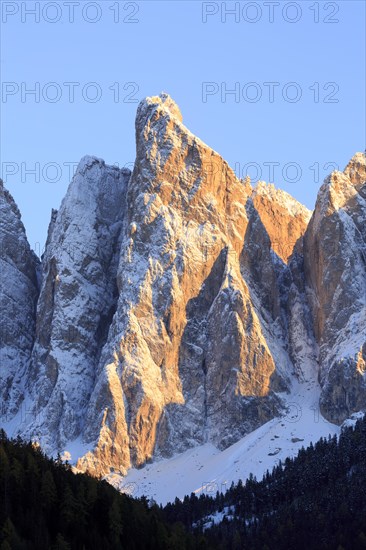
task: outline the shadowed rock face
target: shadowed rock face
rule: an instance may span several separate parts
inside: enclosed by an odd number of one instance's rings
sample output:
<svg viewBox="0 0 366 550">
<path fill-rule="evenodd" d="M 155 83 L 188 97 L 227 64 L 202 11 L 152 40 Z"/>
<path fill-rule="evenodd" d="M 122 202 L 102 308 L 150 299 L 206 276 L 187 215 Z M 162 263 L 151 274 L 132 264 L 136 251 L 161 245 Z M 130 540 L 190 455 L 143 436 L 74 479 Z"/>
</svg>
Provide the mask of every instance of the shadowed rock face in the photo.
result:
<svg viewBox="0 0 366 550">
<path fill-rule="evenodd" d="M 6 419 L 16 413 L 23 397 L 22 381 L 29 362 L 35 334 L 35 309 L 39 290 L 38 287 L 37 274 L 39 267 L 39 261 L 29 246 L 21 219 L 20 213 L 11 195 L 4 187 L 0 179 L 0 305 L 1 317 L 0 340 L 0 393 L 1 409 L 0 414 Z"/>
<path fill-rule="evenodd" d="M 129 172 L 106 166 L 102 160 L 86 156 L 80 163 L 59 211 L 52 213 L 45 253 L 42 259 L 42 283 L 37 309 L 36 339 L 27 376 L 27 387 L 32 405 L 29 416 L 33 415 L 33 424 L 24 427 L 24 432 L 38 433 L 50 448 L 62 448 L 66 442 L 79 436 L 84 428 L 84 415 L 95 381 L 96 367 L 116 306 L 118 293 L 116 279 L 121 233 L 125 211 L 125 197 Z"/>
<path fill-rule="evenodd" d="M 354 248 L 365 242 L 363 156 L 356 156 L 341 176 L 334 175 L 320 192 L 317 205 L 307 230 L 310 212 L 285 193 L 262 183 L 253 190 L 248 180 L 239 181 L 223 159 L 184 127 L 179 108 L 167 94 L 145 99 L 138 107 L 136 119 L 136 160 L 133 173 L 107 166 L 95 157 L 83 158 L 58 212 L 53 210 L 42 265 L 42 279 L 35 320 L 28 333 L 29 345 L 14 339 L 16 353 L 25 350 L 23 390 L 15 380 L 13 363 L 9 361 L 10 376 L 1 379 L 0 390 L 14 415 L 23 397 L 29 411 L 18 431 L 24 435 L 37 435 L 48 452 L 56 452 L 73 445 L 78 468 L 102 475 L 113 469 L 124 472 L 132 465 L 139 466 L 152 458 L 166 456 L 208 441 L 223 449 L 282 411 L 281 392 L 288 390 L 294 372 L 301 377 L 303 364 L 320 362 L 320 376 L 323 387 L 322 406 L 327 416 L 337 421 L 362 406 L 365 359 L 361 336 L 346 356 L 349 321 L 362 328 L 362 274 L 360 253 Z M 22 301 L 37 300 L 35 271 L 37 264 L 28 247 L 27 274 L 30 286 L 18 293 Z M 350 290 L 352 273 L 357 273 L 357 288 Z M 347 408 L 340 400 L 346 386 Z M 18 396 L 18 400 L 8 397 L 7 387 Z M 343 245 L 349 248 L 343 257 Z"/>
</svg>

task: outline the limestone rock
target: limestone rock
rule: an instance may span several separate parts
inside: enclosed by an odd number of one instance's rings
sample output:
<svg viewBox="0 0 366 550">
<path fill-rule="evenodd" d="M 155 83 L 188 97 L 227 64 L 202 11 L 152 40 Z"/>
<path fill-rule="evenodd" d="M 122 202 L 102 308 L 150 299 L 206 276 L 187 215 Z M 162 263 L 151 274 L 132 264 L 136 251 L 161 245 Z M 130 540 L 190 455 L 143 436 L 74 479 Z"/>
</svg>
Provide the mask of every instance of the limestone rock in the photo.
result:
<svg viewBox="0 0 366 550">
<path fill-rule="evenodd" d="M 279 189 L 276 189 L 274 185 L 263 182 L 259 182 L 253 192 L 253 203 L 269 235 L 272 247 L 276 254 L 286 263 L 291 255 L 297 242 L 304 234 L 311 216 L 311 212 L 287 193 Z"/>
<path fill-rule="evenodd" d="M 20 213 L 10 193 L 5 188 L 0 179 L 0 302 L 1 318 L 0 341 L 0 388 L 1 414 L 8 421 L 18 410 L 23 397 L 23 385 L 25 372 L 29 364 L 35 333 L 35 310 L 39 289 L 38 279 L 39 261 L 35 254 L 31 251 L 21 219 Z"/>
<path fill-rule="evenodd" d="M 263 334 L 262 323 L 251 302 L 250 292 L 241 275 L 240 257 L 243 251 L 248 220 L 246 205 L 252 191 L 250 185 L 239 181 L 223 159 L 184 127 L 174 102 L 164 95 L 143 101 L 139 106 L 136 119 L 136 142 L 137 156 L 127 195 L 127 225 L 122 245 L 118 276 L 119 300 L 107 343 L 103 350 L 98 369 L 98 380 L 88 408 L 86 437 L 89 442 L 98 441 L 94 455 L 99 455 L 111 440 L 117 449 L 128 448 L 129 452 L 109 454 L 108 462 L 122 471 L 132 465 L 141 465 L 155 455 L 166 455 L 206 441 L 212 441 L 223 448 L 274 415 L 280 409 L 280 400 L 274 396 L 270 383 L 276 366 Z M 79 461 L 79 467 L 94 468 L 93 455 Z"/>
<path fill-rule="evenodd" d="M 52 211 L 38 292 L 38 261 L 29 249 L 19 213 L 10 196 L 1 188 L 1 210 L 4 215 L 0 228 L 2 272 L 1 302 L 5 316 L 2 344 L 0 391 L 7 412 L 19 413 L 23 403 L 28 409 L 15 432 L 27 437 L 37 437 L 45 450 L 54 453 L 70 449 L 79 469 L 98 475 L 114 471 L 125 473 L 128 469 L 209 441 L 222 450 L 283 411 L 283 397 L 296 379 L 305 379 L 308 372 L 318 372 L 322 387 L 321 410 L 330 420 L 340 423 L 353 412 L 365 408 L 366 196 L 364 154 L 355 155 L 343 173 L 334 172 L 321 188 L 313 215 L 286 193 L 262 182 L 253 190 L 248 180 L 239 181 L 226 162 L 184 126 L 179 108 L 166 93 L 141 101 L 136 115 L 136 159 L 133 172 L 110 167 L 94 156 L 82 159 L 59 210 Z M 25 253 L 18 257 L 19 243 L 24 243 Z"/>
<path fill-rule="evenodd" d="M 328 419 L 339 423 L 366 404 L 366 379 L 364 372 L 366 329 L 366 164 L 364 154 L 358 153 L 353 157 L 343 173 L 336 171 L 329 176 L 320 190 L 315 209 L 304 238 L 304 268 L 309 300 L 313 321 L 314 331 L 319 347 L 320 380 L 323 388 L 321 398 L 321 410 Z"/>
<path fill-rule="evenodd" d="M 36 338 L 26 382 L 32 409 L 28 416 L 33 422 L 23 427 L 23 434 L 37 434 L 44 447 L 51 451 L 62 449 L 66 442 L 78 438 L 84 427 L 84 413 L 94 385 L 96 367 L 115 310 L 117 298 L 116 274 L 119 255 L 120 237 L 125 211 L 125 194 L 130 172 L 106 166 L 103 161 L 93 157 L 85 157 L 80 163 L 59 211 L 52 213 L 45 253 L 42 259 L 42 283 L 37 308 L 37 321 Z"/>
</svg>

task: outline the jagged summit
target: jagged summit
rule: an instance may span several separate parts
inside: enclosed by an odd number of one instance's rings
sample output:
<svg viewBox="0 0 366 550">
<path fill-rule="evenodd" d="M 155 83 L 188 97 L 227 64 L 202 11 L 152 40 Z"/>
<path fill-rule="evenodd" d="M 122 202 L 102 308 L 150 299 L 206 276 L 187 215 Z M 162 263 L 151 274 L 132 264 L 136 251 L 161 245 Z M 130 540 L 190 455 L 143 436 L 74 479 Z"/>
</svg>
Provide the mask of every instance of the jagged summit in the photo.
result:
<svg viewBox="0 0 366 550">
<path fill-rule="evenodd" d="M 284 192 L 262 182 L 253 190 L 248 180 L 240 181 L 223 158 L 184 127 L 179 109 L 167 93 L 141 101 L 136 115 L 136 159 L 133 172 L 106 165 L 103 160 L 88 155 L 81 160 L 59 210 L 52 212 L 41 276 L 28 244 L 21 263 L 16 261 L 18 247 L 26 238 L 16 206 L 4 190 L 0 194 L 3 217 L 0 226 L 1 258 L 1 302 L 5 318 L 5 331 L 1 343 L 2 368 L 0 382 L 5 427 L 27 437 L 37 437 L 48 452 L 68 451 L 79 468 L 104 475 L 113 469 L 124 474 L 129 468 L 207 443 L 223 450 L 274 418 L 285 415 L 297 392 L 313 391 L 312 405 L 319 402 L 326 417 L 337 423 L 365 405 L 364 361 L 365 231 L 364 155 L 356 154 L 343 173 L 335 173 L 321 188 L 313 214 Z"/>
<path fill-rule="evenodd" d="M 184 149 L 188 139 L 198 147 L 210 150 L 210 154 L 204 161 L 204 166 L 205 172 L 219 175 L 221 170 L 226 170 L 228 164 L 219 154 L 191 132 L 183 123 L 182 115 L 178 106 L 172 98 L 164 92 L 157 96 L 148 97 L 142 100 L 138 106 L 135 123 L 137 155 L 139 159 L 139 150 L 140 142 L 144 148 L 147 145 L 158 147 L 161 153 L 167 155 L 171 149 L 175 150 L 179 143 L 179 139 L 183 141 L 182 145 Z M 145 140 L 149 135 L 149 141 Z M 189 159 L 189 163 L 195 160 Z"/>
<path fill-rule="evenodd" d="M 355 154 L 345 168 L 344 173 L 354 185 L 362 185 L 366 180 L 366 151 L 364 152 L 359 152 Z"/>
<path fill-rule="evenodd" d="M 168 112 L 172 116 L 179 120 L 179 122 L 183 122 L 183 118 L 179 108 L 175 101 L 167 93 L 163 92 L 157 96 L 148 97 L 141 101 L 139 109 L 143 110 L 147 108 L 151 108 L 152 106 L 156 106 L 161 109 Z"/>
<path fill-rule="evenodd" d="M 324 218 L 331 215 L 336 211 L 346 208 L 347 210 L 347 205 L 351 206 L 355 201 L 362 205 L 366 197 L 365 183 L 366 179 L 366 157 L 365 153 L 356 153 L 349 162 L 343 172 L 336 170 L 331 173 L 325 180 L 319 191 L 313 215 L 312 225 L 315 231 L 318 228 Z"/>
<path fill-rule="evenodd" d="M 283 190 L 277 189 L 274 185 L 260 181 L 253 190 L 252 195 L 253 202 L 257 210 L 269 236 L 271 241 L 271 246 L 275 253 L 286 263 L 291 256 L 298 242 L 303 235 L 310 219 L 312 213 L 308 209 Z"/>
<path fill-rule="evenodd" d="M 99 164 L 102 168 L 107 166 L 109 170 L 114 171 L 112 170 L 119 171 L 124 175 L 128 176 L 132 173 L 128 168 L 124 167 L 120 168 L 118 166 L 110 165 L 106 165 L 105 161 L 102 159 L 92 155 L 85 155 L 79 162 L 78 166 L 77 166 L 75 174 L 79 174 L 84 175 L 86 171 L 91 169 L 94 164 Z"/>
<path fill-rule="evenodd" d="M 267 183 L 263 181 L 258 181 L 256 185 L 253 190 L 253 197 L 256 197 L 258 195 L 267 197 L 271 200 L 276 202 L 282 207 L 288 211 L 289 215 L 294 216 L 300 216 L 309 221 L 312 213 L 312 211 L 307 208 L 299 202 L 293 197 L 288 193 L 278 188 L 272 183 Z"/>
</svg>

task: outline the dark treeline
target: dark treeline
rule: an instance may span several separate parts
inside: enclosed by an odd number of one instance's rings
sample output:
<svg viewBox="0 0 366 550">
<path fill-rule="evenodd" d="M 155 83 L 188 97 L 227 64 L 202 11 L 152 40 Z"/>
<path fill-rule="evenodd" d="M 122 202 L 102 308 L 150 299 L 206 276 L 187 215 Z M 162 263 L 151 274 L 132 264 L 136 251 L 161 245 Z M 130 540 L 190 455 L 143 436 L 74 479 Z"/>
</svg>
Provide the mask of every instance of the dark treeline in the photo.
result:
<svg viewBox="0 0 366 550">
<path fill-rule="evenodd" d="M 306 449 L 301 449 L 296 459 L 287 459 L 259 482 L 251 476 L 244 485 L 240 481 L 224 494 L 217 494 L 215 499 L 193 495 L 165 506 L 164 515 L 168 522 L 180 521 L 188 528 L 194 524 L 204 530 L 207 547 L 227 549 L 276 550 L 351 550 L 366 549 L 366 415 L 363 420 L 359 420 L 354 428 L 346 428 L 338 438 L 323 439 Z M 207 529 L 207 516 L 215 511 L 226 512 L 226 517 L 218 524 Z"/>
<path fill-rule="evenodd" d="M 339 438 L 322 439 L 307 449 L 301 449 L 296 459 L 287 459 L 259 482 L 252 476 L 244 483 L 233 484 L 225 494 L 217 494 L 215 498 L 204 495 L 191 495 L 162 507 L 143 499 L 134 499 L 119 493 L 107 483 L 84 474 L 73 474 L 69 467 L 47 457 L 30 443 L 7 439 L 4 432 L 0 432 L 0 550 L 17 549 L 132 549 L 189 549 L 312 550 L 351 550 L 366 549 L 366 418 L 357 422 L 355 427 L 344 430 Z M 209 515 L 221 513 L 224 517 L 222 521 L 212 526 Z"/>
<path fill-rule="evenodd" d="M 20 440 L 8 440 L 4 432 L 0 430 L 0 550 L 83 549 L 87 550 L 136 549 L 194 548 L 199 538 L 187 532 L 181 524 L 170 526 L 162 518 L 163 514 L 157 505 L 150 506 L 147 499 L 134 499 L 118 492 L 106 482 L 84 474 L 73 474 L 70 467 L 63 465 L 60 460 L 53 460 L 48 458 L 30 443 L 25 443 Z"/>
</svg>

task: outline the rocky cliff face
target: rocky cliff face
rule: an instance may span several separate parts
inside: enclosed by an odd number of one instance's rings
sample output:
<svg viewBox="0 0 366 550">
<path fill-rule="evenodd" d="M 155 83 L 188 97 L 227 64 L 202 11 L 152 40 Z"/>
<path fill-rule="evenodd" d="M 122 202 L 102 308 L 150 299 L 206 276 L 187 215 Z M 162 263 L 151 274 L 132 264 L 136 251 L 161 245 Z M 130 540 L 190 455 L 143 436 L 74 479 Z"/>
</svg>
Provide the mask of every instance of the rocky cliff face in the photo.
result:
<svg viewBox="0 0 366 550">
<path fill-rule="evenodd" d="M 320 192 L 314 215 L 287 194 L 261 182 L 254 191 L 248 181 L 239 181 L 223 159 L 185 128 L 179 108 L 167 94 L 149 98 L 140 103 L 136 119 L 136 160 L 133 173 L 106 166 L 103 161 L 89 156 L 82 160 L 59 211 L 53 211 L 42 266 L 42 276 L 34 329 L 34 311 L 26 343 L 13 339 L 14 355 L 24 353 L 23 390 L 15 380 L 16 363 L 6 360 L 8 376 L 0 379 L 0 392 L 15 415 L 23 398 L 29 410 L 18 431 L 23 435 L 37 435 L 48 452 L 73 448 L 78 468 L 100 474 L 113 469 L 124 473 L 131 465 L 140 466 L 152 458 L 166 456 L 208 441 L 223 449 L 283 411 L 283 397 L 296 377 L 302 377 L 305 364 L 320 370 L 323 412 L 334 421 L 341 421 L 345 415 L 364 406 L 364 285 L 365 217 L 364 156 L 356 155 L 343 174 L 333 174 Z M 36 303 L 36 263 L 28 248 L 27 288 L 18 293 L 20 311 L 22 302 Z M 16 215 L 8 224 L 15 241 L 21 238 Z M 347 408 L 339 402 L 344 387 L 347 393 Z M 14 290 L 21 285 L 15 277 Z"/>
<path fill-rule="evenodd" d="M 33 420 L 23 428 L 25 434 L 38 434 L 45 445 L 51 449 L 62 449 L 66 442 L 74 439 L 80 435 L 84 427 L 83 418 L 95 380 L 97 365 L 101 350 L 107 338 L 108 331 L 116 306 L 118 294 L 116 280 L 121 234 L 125 210 L 125 196 L 130 172 L 106 166 L 103 161 L 93 157 L 85 157 L 80 163 L 59 211 L 52 213 L 45 253 L 42 259 L 42 283 L 37 308 L 36 338 L 26 382 L 31 406 L 27 416 Z"/>
<path fill-rule="evenodd" d="M 35 312 L 38 295 L 38 279 L 39 261 L 29 246 L 21 219 L 20 213 L 11 195 L 4 187 L 0 179 L 0 303 L 1 317 L 0 340 L 0 388 L 1 414 L 5 419 L 10 418 L 19 410 L 24 394 L 23 384 L 25 371 L 28 367 L 35 334 Z"/>
<path fill-rule="evenodd" d="M 297 242 L 303 235 L 307 227 L 312 213 L 287 193 L 281 190 L 275 188 L 274 184 L 267 184 L 264 182 L 259 182 L 253 193 L 253 203 L 267 231 L 271 241 L 272 248 L 281 259 L 286 263 L 293 252 Z"/>
<path fill-rule="evenodd" d="M 97 441 L 97 451 L 78 462 L 80 467 L 95 468 L 95 457 L 123 470 L 132 464 L 141 465 L 155 454 L 166 455 L 210 440 L 221 447 L 226 446 L 271 417 L 280 409 L 280 401 L 273 392 L 281 377 L 266 341 L 265 331 L 269 329 L 273 318 L 265 319 L 253 304 L 250 289 L 243 278 L 244 266 L 242 256 L 246 254 L 245 237 L 249 221 L 246 208 L 252 191 L 250 185 L 243 185 L 221 157 L 189 132 L 183 124 L 179 109 L 167 95 L 147 99 L 139 105 L 136 122 L 137 159 L 127 192 L 127 220 L 118 273 L 119 300 L 107 343 L 103 350 L 98 369 L 98 380 L 89 405 L 85 436 L 90 443 Z"/>
<path fill-rule="evenodd" d="M 312 314 L 314 333 L 319 345 L 319 356 L 320 380 L 322 387 L 321 410 L 328 419 L 340 423 L 353 412 L 365 407 L 366 397 L 365 355 L 366 351 L 366 170 L 365 154 L 358 153 L 351 160 L 344 172 L 334 172 L 329 176 L 320 190 L 315 209 L 304 238 L 304 268 L 309 302 Z"/>
</svg>

